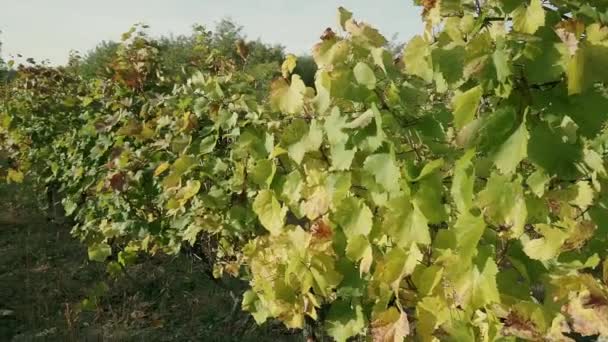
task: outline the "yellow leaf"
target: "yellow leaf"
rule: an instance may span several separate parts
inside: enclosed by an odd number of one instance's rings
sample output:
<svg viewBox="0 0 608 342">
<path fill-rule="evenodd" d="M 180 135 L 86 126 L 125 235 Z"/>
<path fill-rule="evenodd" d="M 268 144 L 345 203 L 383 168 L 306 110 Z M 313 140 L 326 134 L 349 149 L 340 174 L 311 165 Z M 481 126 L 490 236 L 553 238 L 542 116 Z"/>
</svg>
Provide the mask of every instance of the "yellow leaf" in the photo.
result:
<svg viewBox="0 0 608 342">
<path fill-rule="evenodd" d="M 10 168 L 8 171 L 7 179 L 9 182 L 22 183 L 24 178 L 24 174 L 21 171 Z"/>
<path fill-rule="evenodd" d="M 281 68 L 282 70 L 282 74 L 284 78 L 288 78 L 295 68 L 297 63 L 297 58 L 296 56 L 292 54 L 288 54 L 285 59 L 283 63 Z"/>
<path fill-rule="evenodd" d="M 188 179 L 186 186 L 180 189 L 176 195 L 176 198 L 178 198 L 182 204 L 186 202 L 193 197 L 200 191 L 201 185 L 200 181 L 196 180 L 192 181 Z"/>
<path fill-rule="evenodd" d="M 164 162 L 157 166 L 157 167 L 154 172 L 154 176 L 156 177 L 158 176 L 168 169 L 170 165 L 168 162 Z"/>
</svg>

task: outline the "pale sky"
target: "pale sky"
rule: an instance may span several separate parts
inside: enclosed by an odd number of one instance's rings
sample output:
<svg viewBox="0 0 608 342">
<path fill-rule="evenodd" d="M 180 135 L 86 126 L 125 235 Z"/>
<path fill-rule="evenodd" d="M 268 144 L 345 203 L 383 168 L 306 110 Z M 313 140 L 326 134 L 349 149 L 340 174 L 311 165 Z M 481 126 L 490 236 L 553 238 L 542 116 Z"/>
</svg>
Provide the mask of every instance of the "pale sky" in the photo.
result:
<svg viewBox="0 0 608 342">
<path fill-rule="evenodd" d="M 47 59 L 56 64 L 66 63 L 70 50 L 75 49 L 83 53 L 93 48 L 102 40 L 119 40 L 121 33 L 128 30 L 132 24 L 142 22 L 151 25 L 151 34 L 188 34 L 195 23 L 203 24 L 210 28 L 223 17 L 229 17 L 242 26 L 249 39 L 261 38 L 266 43 L 285 45 L 288 52 L 301 53 L 309 51 L 325 28 L 337 26 L 337 8 L 341 5 L 354 12 L 356 19 L 370 23 L 377 28 L 389 39 L 397 32 L 399 40 L 405 41 L 422 31 L 419 8 L 414 7 L 411 0 L 202 0 L 0 0 L 0 40 L 2 44 L 2 55 L 5 59 L 18 53 L 38 60 Z"/>
</svg>

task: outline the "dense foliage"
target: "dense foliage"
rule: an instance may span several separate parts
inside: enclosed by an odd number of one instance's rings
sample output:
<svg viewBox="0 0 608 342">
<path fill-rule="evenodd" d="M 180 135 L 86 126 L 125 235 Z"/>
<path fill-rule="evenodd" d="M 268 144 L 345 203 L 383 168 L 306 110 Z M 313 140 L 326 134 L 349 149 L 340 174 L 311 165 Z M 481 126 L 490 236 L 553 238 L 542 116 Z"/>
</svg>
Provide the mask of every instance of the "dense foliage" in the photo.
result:
<svg viewBox="0 0 608 342">
<path fill-rule="evenodd" d="M 201 25 L 194 25 L 192 33 L 187 35 L 165 36 L 152 40 L 158 52 L 157 65 L 166 76 L 174 77 L 176 82 L 182 82 L 186 80 L 199 70 L 209 56 L 201 46 L 203 42 L 207 49 L 211 49 L 217 54 L 231 60 L 264 83 L 269 84 L 272 79 L 277 76 L 277 63 L 281 63 L 284 57 L 283 47 L 278 45 L 268 45 L 259 40 L 247 42 L 245 48 L 247 54 L 242 56 L 235 46 L 246 41 L 246 36 L 243 32 L 243 28 L 232 21 L 224 18 L 211 31 Z M 80 75 L 86 79 L 98 77 L 108 77 L 111 71 L 108 67 L 115 57 L 120 44 L 112 41 L 104 41 L 83 56 L 75 54 L 69 64 Z"/>
<path fill-rule="evenodd" d="M 230 274 L 249 281 L 250 288 L 243 297 L 243 307 L 260 323 L 276 317 L 292 328 L 302 328 L 309 319 L 321 322 L 326 333 L 339 341 L 363 334 L 377 341 L 423 340 L 485 341 L 544 340 L 570 341 L 579 336 L 608 336 L 608 208 L 606 163 L 608 104 L 604 64 L 608 57 L 608 5 L 601 1 L 423 0 L 425 33 L 412 39 L 396 57 L 385 38 L 370 25 L 353 20 L 351 13 L 340 7 L 338 33 L 328 28 L 312 51 L 317 69 L 313 87 L 308 87 L 296 72 L 297 57 L 287 55 L 279 76 L 267 87 L 247 64 L 248 44 L 239 40 L 232 56 L 216 52 L 203 29 L 197 44 L 201 56 L 194 75 L 186 81 L 164 71 L 158 45 L 136 29 L 126 34 L 109 66 L 110 75 L 85 80 L 66 69 L 22 68 L 2 104 L 2 176 L 19 183 L 28 171 L 43 182 L 60 184 L 65 211 L 75 219 L 74 234 L 89 246 L 90 259 L 103 261 L 111 257 L 110 270 L 127 265 L 138 252 L 176 253 L 185 245 L 201 246 L 215 263 L 214 275 Z"/>
</svg>

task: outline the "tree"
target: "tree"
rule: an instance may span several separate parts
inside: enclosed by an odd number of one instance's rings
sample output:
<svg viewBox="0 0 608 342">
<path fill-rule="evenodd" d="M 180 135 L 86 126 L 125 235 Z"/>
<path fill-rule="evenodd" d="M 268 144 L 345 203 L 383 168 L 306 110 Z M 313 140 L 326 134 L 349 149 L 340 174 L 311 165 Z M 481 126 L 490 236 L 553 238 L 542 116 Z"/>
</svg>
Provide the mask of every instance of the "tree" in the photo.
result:
<svg viewBox="0 0 608 342">
<path fill-rule="evenodd" d="M 182 81 L 188 78 L 202 66 L 212 53 L 221 55 L 239 65 L 246 64 L 246 68 L 255 76 L 259 84 L 268 84 L 271 79 L 277 75 L 277 68 L 284 57 L 284 48 L 280 46 L 271 46 L 259 40 L 248 41 L 243 33 L 243 28 L 229 19 L 223 19 L 215 27 L 213 31 L 208 31 L 206 27 L 201 25 L 194 25 L 192 33 L 188 35 L 168 36 L 163 36 L 155 40 L 159 53 L 159 64 L 162 68 L 164 74 Z M 108 72 L 108 66 L 116 56 L 119 43 L 105 40 L 89 52 L 78 63 L 80 72 L 84 77 L 89 79 L 103 75 Z M 236 46 L 240 40 L 247 48 L 248 55 L 246 60 L 239 56 Z"/>
<path fill-rule="evenodd" d="M 2 57 L 2 41 L 0 41 L 0 81 L 4 81 L 7 75 L 8 71 L 8 67 Z M 0 32 L 1 34 L 1 30 Z"/>
<path fill-rule="evenodd" d="M 106 68 L 115 56 L 119 44 L 111 41 L 101 41 L 93 50 L 89 51 L 79 63 L 79 72 L 86 78 L 93 78 L 96 76 L 101 75 L 107 72 Z"/>
</svg>

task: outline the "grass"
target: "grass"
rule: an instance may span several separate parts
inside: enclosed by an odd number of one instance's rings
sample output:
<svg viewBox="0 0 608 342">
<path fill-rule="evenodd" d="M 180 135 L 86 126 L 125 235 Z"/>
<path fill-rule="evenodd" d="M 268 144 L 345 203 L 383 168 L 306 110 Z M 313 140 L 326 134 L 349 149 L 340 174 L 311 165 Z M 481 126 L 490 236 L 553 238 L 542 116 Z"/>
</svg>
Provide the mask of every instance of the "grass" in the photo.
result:
<svg viewBox="0 0 608 342">
<path fill-rule="evenodd" d="M 258 327 L 249 314 L 239 311 L 230 312 L 235 302 L 229 291 L 206 276 L 197 260 L 184 255 L 141 258 L 137 265 L 129 269 L 130 276 L 114 280 L 109 277 L 103 264 L 88 262 L 85 247 L 70 236 L 68 227 L 51 225 L 33 211 L 22 208 L 0 208 L 0 341 L 257 341 L 293 341 L 299 339 L 300 333 L 287 330 L 276 321 Z M 94 304 L 86 311 L 81 304 L 87 298 Z"/>
</svg>

